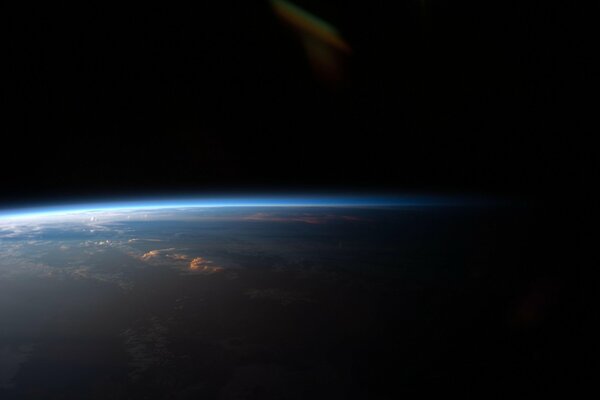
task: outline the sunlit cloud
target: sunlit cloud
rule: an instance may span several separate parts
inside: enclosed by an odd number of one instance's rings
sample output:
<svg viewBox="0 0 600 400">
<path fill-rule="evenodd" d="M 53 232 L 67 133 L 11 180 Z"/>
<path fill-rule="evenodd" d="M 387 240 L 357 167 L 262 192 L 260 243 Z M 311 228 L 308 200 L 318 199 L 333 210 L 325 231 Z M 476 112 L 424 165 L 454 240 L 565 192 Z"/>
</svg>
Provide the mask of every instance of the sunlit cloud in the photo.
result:
<svg viewBox="0 0 600 400">
<path fill-rule="evenodd" d="M 168 254 L 167 257 L 173 260 L 178 261 L 186 261 L 190 259 L 190 257 L 184 254 L 174 253 L 176 254 Z"/>
<path fill-rule="evenodd" d="M 246 221 L 267 222 L 298 223 L 302 223 L 316 225 L 329 223 L 346 221 L 347 222 L 354 222 L 369 221 L 366 219 L 354 216 L 332 215 L 316 215 L 310 214 L 288 215 L 281 215 L 270 213 L 256 213 L 241 218 Z"/>
<path fill-rule="evenodd" d="M 164 254 L 175 250 L 175 248 L 170 248 L 166 249 L 159 249 L 151 250 L 145 253 L 140 256 L 140 260 L 147 261 L 158 258 Z"/>
<path fill-rule="evenodd" d="M 300 222 L 310 224 L 321 224 L 325 222 L 322 217 L 306 215 L 296 216 L 279 216 L 271 214 L 265 213 L 256 213 L 242 218 L 247 221 L 274 222 Z"/>
<path fill-rule="evenodd" d="M 202 257 L 193 258 L 189 264 L 189 270 L 194 272 L 208 275 L 211 274 L 223 271 L 224 269 L 221 267 L 214 265 L 214 263 Z"/>
<path fill-rule="evenodd" d="M 128 239 L 128 243 L 143 242 L 162 242 L 162 240 L 160 239 L 154 239 L 148 238 L 144 239 L 140 238 L 130 238 L 132 239 Z"/>
<path fill-rule="evenodd" d="M 224 271 L 224 268 L 215 264 L 214 262 L 203 257 L 197 257 L 191 256 L 181 251 L 185 249 L 167 248 L 165 249 L 153 249 L 141 254 L 131 255 L 140 260 L 148 264 L 152 265 L 168 267 L 178 270 L 184 274 L 210 275 L 216 273 Z"/>
<path fill-rule="evenodd" d="M 140 258 L 143 260 L 148 260 L 152 258 L 158 257 L 160 254 L 160 250 L 151 250 L 151 251 L 144 253 Z"/>
</svg>

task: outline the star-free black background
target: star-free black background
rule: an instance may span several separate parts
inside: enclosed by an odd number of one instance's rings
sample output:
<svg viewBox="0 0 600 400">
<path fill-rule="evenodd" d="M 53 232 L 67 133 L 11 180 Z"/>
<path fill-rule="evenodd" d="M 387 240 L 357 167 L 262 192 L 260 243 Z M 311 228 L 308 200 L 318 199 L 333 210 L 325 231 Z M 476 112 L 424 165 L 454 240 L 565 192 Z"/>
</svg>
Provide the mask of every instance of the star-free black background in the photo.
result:
<svg viewBox="0 0 600 400">
<path fill-rule="evenodd" d="M 268 1 L 254 2 L 196 2 L 188 4 L 100 2 L 16 3 L 5 7 L 6 45 L 4 49 L 2 145 L 1 172 L 3 203 L 14 203 L 34 199 L 224 190 L 323 189 L 339 188 L 516 195 L 538 193 L 554 186 L 579 184 L 590 164 L 590 149 L 574 138 L 582 129 L 581 116 L 587 111 L 578 101 L 591 70 L 578 53 L 580 40 L 573 32 L 579 21 L 563 8 L 518 2 L 404 2 L 394 5 L 383 2 L 298 1 L 299 5 L 334 25 L 354 50 L 344 64 L 346 80 L 334 89 L 315 78 L 298 37 L 276 17 Z"/>
</svg>

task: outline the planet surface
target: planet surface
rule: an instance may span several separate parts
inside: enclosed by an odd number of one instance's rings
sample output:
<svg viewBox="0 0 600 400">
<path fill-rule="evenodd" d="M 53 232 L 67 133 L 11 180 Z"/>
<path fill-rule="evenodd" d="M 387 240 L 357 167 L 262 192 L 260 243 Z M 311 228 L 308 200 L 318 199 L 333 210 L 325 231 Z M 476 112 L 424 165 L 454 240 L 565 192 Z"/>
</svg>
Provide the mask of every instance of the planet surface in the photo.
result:
<svg viewBox="0 0 600 400">
<path fill-rule="evenodd" d="M 392 398 L 433 388 L 446 390 L 479 382 L 496 382 L 499 365 L 512 351 L 498 339 L 515 326 L 507 301 L 508 264 L 517 262 L 523 234 L 513 214 L 482 207 L 406 204 L 317 203 L 311 204 L 231 204 L 225 206 L 179 205 L 71 208 L 23 213 L 4 213 L 0 219 L 0 399 L 293 399 Z"/>
</svg>

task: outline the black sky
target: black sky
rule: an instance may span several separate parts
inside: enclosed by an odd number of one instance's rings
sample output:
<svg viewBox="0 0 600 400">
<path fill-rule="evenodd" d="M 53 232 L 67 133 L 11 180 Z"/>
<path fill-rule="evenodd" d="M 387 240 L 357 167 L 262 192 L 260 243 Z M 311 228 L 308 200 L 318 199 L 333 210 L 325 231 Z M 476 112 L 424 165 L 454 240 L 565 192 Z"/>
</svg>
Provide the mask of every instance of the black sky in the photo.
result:
<svg viewBox="0 0 600 400">
<path fill-rule="evenodd" d="M 354 51 L 347 64 L 347 82 L 333 91 L 314 77 L 298 39 L 274 16 L 268 2 L 214 2 L 179 5 L 67 2 L 8 5 L 4 14 L 8 31 L 4 57 L 1 177 L 3 202 L 35 201 L 39 199 L 188 191 L 361 188 L 403 191 L 427 191 L 526 194 L 545 192 L 557 186 L 573 188 L 590 177 L 591 149 L 573 138 L 585 129 L 581 116 L 588 111 L 580 102 L 590 70 L 578 53 L 578 20 L 559 7 L 522 2 L 433 1 L 425 12 L 417 1 L 387 2 L 297 1 L 301 6 L 337 26 Z"/>
</svg>

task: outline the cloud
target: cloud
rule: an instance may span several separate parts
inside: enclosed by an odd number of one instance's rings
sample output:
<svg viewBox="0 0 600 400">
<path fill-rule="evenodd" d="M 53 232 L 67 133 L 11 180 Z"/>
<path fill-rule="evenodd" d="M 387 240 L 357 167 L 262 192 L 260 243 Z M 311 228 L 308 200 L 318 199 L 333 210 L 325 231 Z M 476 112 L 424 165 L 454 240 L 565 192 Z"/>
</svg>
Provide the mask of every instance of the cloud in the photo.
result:
<svg viewBox="0 0 600 400">
<path fill-rule="evenodd" d="M 166 256 L 176 261 L 186 261 L 190 259 L 190 257 L 184 254 L 180 254 L 177 253 L 173 254 L 169 254 Z"/>
<path fill-rule="evenodd" d="M 175 268 L 186 274 L 192 274 L 209 275 L 224 271 L 223 267 L 215 265 L 214 262 L 203 257 L 193 257 L 183 253 L 181 251 L 174 248 L 169 248 L 165 249 L 156 249 L 148 251 L 135 257 L 147 263 Z"/>
<path fill-rule="evenodd" d="M 74 255 L 70 252 L 78 249 L 67 245 L 61 244 L 56 248 L 64 254 L 64 261 L 60 266 L 44 264 L 45 248 L 55 248 L 51 242 L 29 241 L 30 242 L 4 245 L 0 254 L 0 279 L 19 279 L 25 277 L 30 277 L 60 280 L 72 279 L 77 280 L 93 280 L 118 286 L 125 291 L 130 290 L 133 286 L 126 270 L 115 272 L 108 272 L 99 268 L 88 265 L 89 257 L 94 255 L 104 250 L 101 246 L 111 245 L 107 242 L 86 242 L 82 244 L 84 257 L 80 254 Z"/>
<path fill-rule="evenodd" d="M 211 261 L 207 260 L 202 257 L 193 258 L 189 264 L 189 271 L 191 272 L 203 274 L 207 275 L 216 273 L 221 272 L 224 270 L 222 267 L 217 266 Z"/>
<path fill-rule="evenodd" d="M 158 258 L 164 255 L 167 253 L 175 250 L 175 248 L 168 248 L 166 249 L 159 249 L 151 250 L 145 253 L 140 256 L 140 260 L 147 261 Z"/>
<path fill-rule="evenodd" d="M 151 251 L 144 253 L 140 258 L 143 260 L 149 260 L 149 259 L 158 257 L 160 254 L 160 250 L 151 250 Z"/>
<path fill-rule="evenodd" d="M 106 283 L 116 285 L 124 291 L 129 291 L 134 288 L 134 283 L 129 279 L 127 279 L 123 273 L 115 273 L 97 272 L 92 268 L 88 266 L 80 266 L 74 269 L 70 269 L 70 273 L 73 278 L 78 279 L 88 279 Z"/>
<path fill-rule="evenodd" d="M 244 217 L 241 219 L 246 221 L 265 222 L 297 223 L 317 225 L 335 222 L 354 222 L 367 221 L 367 220 L 359 217 L 342 215 L 324 214 L 309 214 L 285 215 L 270 213 L 256 213 Z"/>
<path fill-rule="evenodd" d="M 141 242 L 161 242 L 164 240 L 159 239 L 145 238 L 147 239 L 137 238 L 132 238 L 127 240 L 128 243 Z"/>
<path fill-rule="evenodd" d="M 247 221 L 268 222 L 300 222 L 310 224 L 321 224 L 325 222 L 322 216 L 317 216 L 306 215 L 294 216 L 280 216 L 272 214 L 264 213 L 256 213 L 245 217 L 242 219 Z"/>
<path fill-rule="evenodd" d="M 10 279 L 22 277 L 54 278 L 59 279 L 70 276 L 70 270 L 67 268 L 61 269 L 57 268 L 53 268 L 46 264 L 40 262 L 18 258 L 2 257 L 0 260 L 0 279 Z"/>
</svg>

